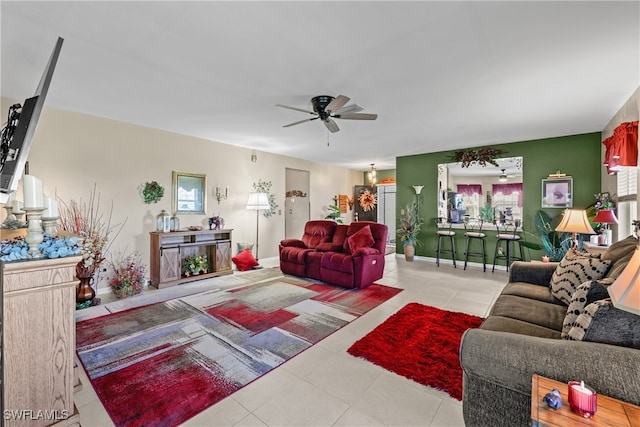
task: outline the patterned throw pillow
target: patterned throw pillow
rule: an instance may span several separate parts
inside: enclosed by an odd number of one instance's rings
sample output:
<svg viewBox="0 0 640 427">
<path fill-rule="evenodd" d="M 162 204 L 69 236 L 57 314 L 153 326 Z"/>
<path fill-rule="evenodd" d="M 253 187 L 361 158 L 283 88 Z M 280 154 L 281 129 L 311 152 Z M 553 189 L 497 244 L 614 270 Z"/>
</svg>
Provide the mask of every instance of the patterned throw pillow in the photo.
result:
<svg viewBox="0 0 640 427">
<path fill-rule="evenodd" d="M 552 295 L 569 306 L 573 294 L 579 285 L 587 281 L 601 279 L 607 273 L 608 269 L 611 264 L 611 260 L 602 260 L 599 255 L 595 256 L 593 255 L 589 256 L 572 249 L 567 252 L 554 272 L 550 282 Z"/>
<path fill-rule="evenodd" d="M 583 311 L 586 306 L 598 300 L 609 298 L 607 287 L 614 281 L 607 279 L 600 280 L 588 281 L 580 285 L 573 294 L 563 323 L 563 327 L 561 335 L 563 339 L 567 338 L 570 329 L 575 325 L 574 323 L 578 317 Z"/>
<path fill-rule="evenodd" d="M 571 340 L 577 340 L 602 343 L 640 349 L 640 316 L 615 308 L 612 303 L 611 299 L 604 299 L 595 302 L 588 305 L 576 320 L 573 327 L 570 329 L 566 339 Z"/>
</svg>

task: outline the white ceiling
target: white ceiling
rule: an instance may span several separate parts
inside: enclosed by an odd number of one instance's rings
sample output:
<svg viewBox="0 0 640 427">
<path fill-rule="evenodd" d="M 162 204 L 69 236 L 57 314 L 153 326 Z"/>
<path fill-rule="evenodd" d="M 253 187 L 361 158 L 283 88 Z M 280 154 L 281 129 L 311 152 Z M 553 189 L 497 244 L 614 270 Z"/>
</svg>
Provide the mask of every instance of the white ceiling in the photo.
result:
<svg viewBox="0 0 640 427">
<path fill-rule="evenodd" d="M 125 2 L 121 1 L 17 2 L 1 1 L 1 96 L 22 100 L 33 95 L 58 35 L 65 39 L 46 105 L 259 150 L 362 170 L 374 162 L 378 169 L 394 168 L 396 156 L 600 131 L 640 84 L 640 2 L 526 2 L 334 1 L 244 2 L 201 1 Z M 309 109 L 312 96 L 344 94 L 366 109 L 362 112 L 379 114 L 377 121 L 336 120 L 342 131 L 330 135 L 319 120 L 284 129 L 282 125 L 306 118 L 305 113 L 274 107 L 278 103 Z"/>
</svg>

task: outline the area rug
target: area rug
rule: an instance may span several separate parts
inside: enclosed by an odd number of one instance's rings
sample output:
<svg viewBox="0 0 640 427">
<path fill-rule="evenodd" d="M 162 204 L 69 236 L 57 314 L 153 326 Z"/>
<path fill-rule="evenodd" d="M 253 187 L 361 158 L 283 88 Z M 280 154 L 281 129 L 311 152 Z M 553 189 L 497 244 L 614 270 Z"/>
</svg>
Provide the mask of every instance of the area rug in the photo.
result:
<svg viewBox="0 0 640 427">
<path fill-rule="evenodd" d="M 76 326 L 78 355 L 96 392 L 116 426 L 173 426 L 184 422 L 352 321 L 397 294 L 401 289 L 375 284 L 361 290 L 348 290 L 288 276 L 225 290 L 217 289 L 79 322 Z"/>
<path fill-rule="evenodd" d="M 354 356 L 363 358 L 388 370 L 420 383 L 446 392 L 458 400 L 462 400 L 462 371 L 459 360 L 459 349 L 462 335 L 467 329 L 479 327 L 483 320 L 479 317 L 457 312 L 452 312 L 411 302 L 394 314 L 368 334 L 350 347 L 347 351 Z"/>
</svg>

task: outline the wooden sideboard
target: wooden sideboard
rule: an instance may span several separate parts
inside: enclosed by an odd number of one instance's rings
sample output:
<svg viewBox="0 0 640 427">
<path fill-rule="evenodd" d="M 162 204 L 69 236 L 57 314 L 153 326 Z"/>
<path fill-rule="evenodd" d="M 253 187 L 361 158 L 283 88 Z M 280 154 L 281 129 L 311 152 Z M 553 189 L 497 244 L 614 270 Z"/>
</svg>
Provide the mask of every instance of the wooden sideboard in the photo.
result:
<svg viewBox="0 0 640 427">
<path fill-rule="evenodd" d="M 82 257 L 74 257 L 6 263 L 1 263 L 2 305 L 2 364 L 3 407 L 2 415 L 5 426 L 80 426 L 79 413 L 74 405 L 75 303 L 75 291 L 78 280 L 75 276 L 75 267 Z"/>
<path fill-rule="evenodd" d="M 221 230 L 182 231 L 162 233 L 164 232 L 150 232 L 150 273 L 151 285 L 158 288 L 162 288 L 186 282 L 227 274 L 232 274 L 232 254 L 231 247 L 232 229 L 223 229 Z M 186 277 L 182 274 L 182 265 L 185 258 L 192 255 L 206 255 L 209 263 L 209 273 Z"/>
</svg>

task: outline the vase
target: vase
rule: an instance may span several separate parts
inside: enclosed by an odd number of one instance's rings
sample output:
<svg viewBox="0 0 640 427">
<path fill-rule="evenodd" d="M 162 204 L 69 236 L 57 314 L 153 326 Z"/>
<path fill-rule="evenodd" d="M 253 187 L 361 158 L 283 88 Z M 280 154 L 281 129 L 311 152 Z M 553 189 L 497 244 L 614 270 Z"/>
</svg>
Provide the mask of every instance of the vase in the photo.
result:
<svg viewBox="0 0 640 427">
<path fill-rule="evenodd" d="M 415 249 L 414 245 L 410 244 L 406 244 L 404 247 L 404 252 L 406 261 L 411 262 L 413 261 L 415 253 Z"/>
<path fill-rule="evenodd" d="M 77 277 L 80 281 L 77 286 L 76 293 L 76 303 L 81 304 L 93 300 L 95 296 L 95 292 L 92 286 L 93 282 L 93 276 L 89 276 L 87 277 Z"/>
</svg>

